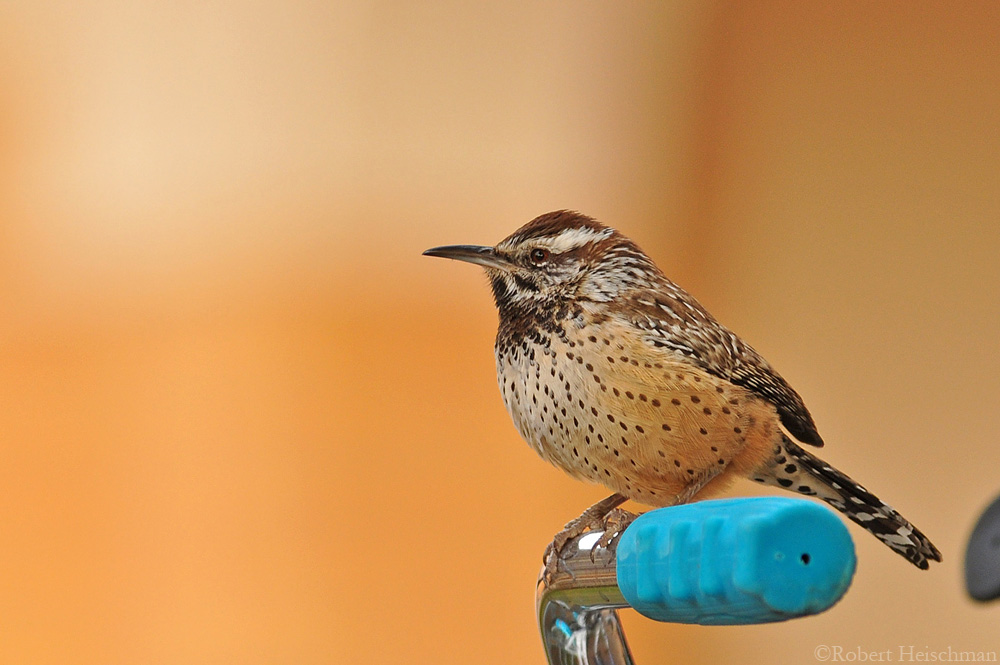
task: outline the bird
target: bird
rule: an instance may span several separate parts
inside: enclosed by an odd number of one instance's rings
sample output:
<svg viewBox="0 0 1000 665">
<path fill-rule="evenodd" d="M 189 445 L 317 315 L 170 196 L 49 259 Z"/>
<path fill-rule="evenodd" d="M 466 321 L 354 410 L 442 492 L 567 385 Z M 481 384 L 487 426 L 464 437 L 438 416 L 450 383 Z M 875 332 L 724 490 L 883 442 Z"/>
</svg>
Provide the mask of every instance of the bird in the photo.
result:
<svg viewBox="0 0 1000 665">
<path fill-rule="evenodd" d="M 499 321 L 494 347 L 498 385 L 506 408 L 519 434 L 543 459 L 578 479 L 604 486 L 614 492 L 566 524 L 546 552 L 559 554 L 569 540 L 590 530 L 607 529 L 625 519 L 619 506 L 628 500 L 658 509 L 716 496 L 740 477 L 819 499 L 834 507 L 920 569 L 942 559 L 939 551 L 920 530 L 868 490 L 803 447 L 825 445 L 801 397 L 756 350 L 714 318 L 694 297 L 667 277 L 638 245 L 620 232 L 576 211 L 560 210 L 538 216 L 494 246 L 452 245 L 428 249 L 423 254 L 481 265 L 492 288 Z"/>
</svg>

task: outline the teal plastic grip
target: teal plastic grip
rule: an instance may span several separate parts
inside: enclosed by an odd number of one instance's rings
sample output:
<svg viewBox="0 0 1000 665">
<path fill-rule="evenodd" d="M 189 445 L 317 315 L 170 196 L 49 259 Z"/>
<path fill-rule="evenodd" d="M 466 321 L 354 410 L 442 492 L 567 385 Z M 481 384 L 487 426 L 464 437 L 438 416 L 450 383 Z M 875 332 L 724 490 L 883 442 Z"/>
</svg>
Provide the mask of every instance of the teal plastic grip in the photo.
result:
<svg viewBox="0 0 1000 665">
<path fill-rule="evenodd" d="M 705 501 L 655 510 L 640 516 L 623 532 L 617 547 L 617 581 L 627 603 L 648 618 L 669 622 L 726 625 L 774 622 L 821 612 L 835 604 L 849 588 L 856 566 L 855 547 L 844 523 L 830 509 L 809 500 L 775 497 L 762 497 Z"/>
</svg>

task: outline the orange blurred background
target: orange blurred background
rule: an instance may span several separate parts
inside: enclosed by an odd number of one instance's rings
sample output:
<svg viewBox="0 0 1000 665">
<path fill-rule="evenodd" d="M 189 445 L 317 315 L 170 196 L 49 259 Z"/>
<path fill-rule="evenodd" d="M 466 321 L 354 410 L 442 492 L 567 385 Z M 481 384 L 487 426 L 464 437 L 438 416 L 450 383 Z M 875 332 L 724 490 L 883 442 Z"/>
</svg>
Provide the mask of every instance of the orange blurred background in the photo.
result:
<svg viewBox="0 0 1000 665">
<path fill-rule="evenodd" d="M 775 625 L 732 628 L 658 625 L 625 612 L 627 631 L 639 663 L 808 663 L 819 644 L 871 651 L 900 647 L 1000 651 L 1000 605 L 976 606 L 964 596 L 961 563 L 974 518 L 1000 490 L 996 417 L 1000 395 L 1000 133 L 1000 10 L 995 3 L 559 3 L 253 2 L 14 2 L 2 8 L 0 49 L 0 663 L 542 663 L 533 609 L 534 583 L 544 545 L 561 524 L 604 494 L 542 463 L 511 427 L 495 385 L 492 351 L 495 316 L 486 283 L 474 268 L 420 257 L 423 248 L 448 243 L 493 243 L 541 212 L 577 208 L 630 234 L 679 282 L 766 356 L 803 395 L 828 443 L 823 455 L 900 509 L 941 547 L 946 562 L 922 574 L 853 525 L 860 565 L 852 590 L 822 616 Z"/>
</svg>

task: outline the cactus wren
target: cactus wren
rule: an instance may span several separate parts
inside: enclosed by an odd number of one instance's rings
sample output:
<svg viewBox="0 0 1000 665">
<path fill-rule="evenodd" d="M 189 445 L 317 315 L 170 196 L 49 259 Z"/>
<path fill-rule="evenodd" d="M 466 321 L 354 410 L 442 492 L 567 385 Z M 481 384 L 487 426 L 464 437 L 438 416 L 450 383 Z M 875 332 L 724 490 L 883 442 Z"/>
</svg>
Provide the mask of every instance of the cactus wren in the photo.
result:
<svg viewBox="0 0 1000 665">
<path fill-rule="evenodd" d="M 557 553 L 570 538 L 602 525 L 626 499 L 658 508 L 717 494 L 736 476 L 823 499 L 922 570 L 942 555 L 917 528 L 859 484 L 810 453 L 791 440 L 819 447 L 824 444 L 802 399 L 755 350 L 713 318 L 693 297 L 667 278 L 636 244 L 615 230 L 579 213 L 558 210 L 535 219 L 493 247 L 451 246 L 428 249 L 425 254 L 470 262 L 486 268 L 500 316 L 495 348 L 498 383 L 509 414 L 522 437 L 543 458 L 576 478 L 604 485 L 615 492 L 566 525 L 551 546 Z"/>
</svg>

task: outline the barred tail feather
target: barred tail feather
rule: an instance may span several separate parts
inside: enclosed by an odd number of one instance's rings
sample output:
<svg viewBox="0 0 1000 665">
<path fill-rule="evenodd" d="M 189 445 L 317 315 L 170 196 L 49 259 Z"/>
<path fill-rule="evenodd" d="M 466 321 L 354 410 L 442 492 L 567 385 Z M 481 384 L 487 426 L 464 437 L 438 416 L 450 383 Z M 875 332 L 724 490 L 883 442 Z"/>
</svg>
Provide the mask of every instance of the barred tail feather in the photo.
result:
<svg viewBox="0 0 1000 665">
<path fill-rule="evenodd" d="M 780 487 L 809 496 L 816 496 L 840 511 L 920 569 L 928 569 L 930 560 L 941 561 L 941 554 L 925 535 L 902 516 L 852 479 L 803 449 L 787 437 L 783 437 L 782 446 L 776 446 L 774 455 L 769 466 L 753 477 L 755 481 Z"/>
</svg>

